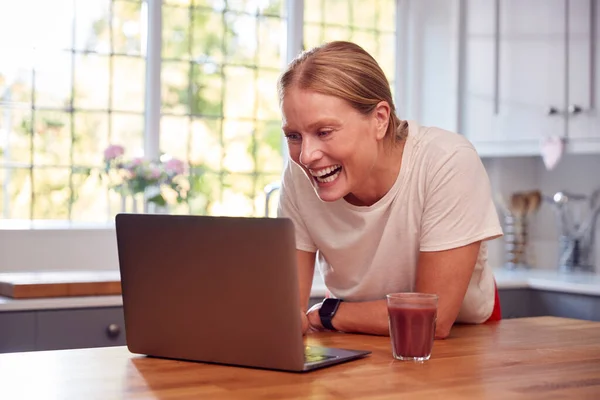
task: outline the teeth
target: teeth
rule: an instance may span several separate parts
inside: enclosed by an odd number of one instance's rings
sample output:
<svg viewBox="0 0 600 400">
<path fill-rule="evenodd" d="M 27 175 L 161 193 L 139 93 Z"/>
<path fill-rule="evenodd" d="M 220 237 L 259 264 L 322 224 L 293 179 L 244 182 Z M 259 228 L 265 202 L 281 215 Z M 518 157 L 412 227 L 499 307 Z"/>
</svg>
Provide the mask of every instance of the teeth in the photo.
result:
<svg viewBox="0 0 600 400">
<path fill-rule="evenodd" d="M 319 178 L 320 177 L 328 174 L 332 172 L 336 169 L 340 167 L 340 165 L 334 165 L 318 170 L 309 170 L 312 176 Z"/>
<path fill-rule="evenodd" d="M 321 183 L 325 183 L 334 181 L 339 175 L 341 171 L 341 169 L 334 174 L 334 175 L 326 177 L 327 178 L 316 177 L 316 180 Z"/>
</svg>

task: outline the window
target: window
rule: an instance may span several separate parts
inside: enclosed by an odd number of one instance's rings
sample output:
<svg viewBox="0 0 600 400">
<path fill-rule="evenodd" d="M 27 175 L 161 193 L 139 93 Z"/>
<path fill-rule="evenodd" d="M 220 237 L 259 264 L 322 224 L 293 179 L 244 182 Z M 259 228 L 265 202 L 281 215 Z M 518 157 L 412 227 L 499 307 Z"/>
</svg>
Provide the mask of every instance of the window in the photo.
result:
<svg viewBox="0 0 600 400">
<path fill-rule="evenodd" d="M 109 189 L 102 177 L 103 151 L 109 144 L 123 145 L 130 156 L 143 156 L 145 142 L 144 117 L 146 94 L 146 53 L 148 4 L 141 0 L 30 0 L 19 2 L 3 2 L 0 6 L 0 52 L 3 61 L 0 65 L 0 215 L 2 219 L 107 222 L 122 208 L 122 198 Z M 275 83 L 286 60 L 286 46 L 289 27 L 287 8 L 298 9 L 294 0 L 163 0 L 160 9 L 162 21 L 160 136 L 155 149 L 182 160 L 191 168 L 192 191 L 188 201 L 168 208 L 173 214 L 262 215 L 264 211 L 264 186 L 279 179 L 284 161 L 278 104 Z M 377 58 L 391 82 L 395 80 L 395 0 L 304 0 L 304 13 L 290 15 L 294 23 L 303 22 L 305 48 L 340 38 L 355 41 Z"/>
</svg>

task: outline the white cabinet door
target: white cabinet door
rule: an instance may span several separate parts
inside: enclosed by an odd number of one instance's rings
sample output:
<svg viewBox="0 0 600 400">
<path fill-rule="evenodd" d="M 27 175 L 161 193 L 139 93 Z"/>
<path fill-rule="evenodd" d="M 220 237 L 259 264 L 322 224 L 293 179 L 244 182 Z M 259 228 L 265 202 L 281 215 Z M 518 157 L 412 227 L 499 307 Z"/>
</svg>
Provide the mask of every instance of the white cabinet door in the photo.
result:
<svg viewBox="0 0 600 400">
<path fill-rule="evenodd" d="M 400 25 L 403 52 L 398 56 L 404 82 L 398 93 L 403 98 L 400 118 L 413 119 L 426 126 L 434 126 L 453 131 L 457 131 L 459 102 L 458 85 L 459 37 L 458 33 L 459 21 L 459 0 L 413 0 L 401 2 L 398 12 L 402 21 Z"/>
<path fill-rule="evenodd" d="M 600 70 L 600 52 L 598 46 L 600 36 L 598 23 L 600 22 L 600 5 L 597 0 L 570 0 L 569 5 L 569 72 L 568 111 L 568 145 L 569 151 L 579 153 L 600 152 L 600 119 L 598 105 L 600 90 L 600 83 L 598 74 Z"/>
<path fill-rule="evenodd" d="M 566 136 L 566 121 L 564 117 L 566 90 L 566 0 L 467 0 L 466 5 L 466 27 L 465 38 L 462 129 L 482 155 L 514 155 L 539 154 L 541 140 L 546 136 Z"/>
</svg>

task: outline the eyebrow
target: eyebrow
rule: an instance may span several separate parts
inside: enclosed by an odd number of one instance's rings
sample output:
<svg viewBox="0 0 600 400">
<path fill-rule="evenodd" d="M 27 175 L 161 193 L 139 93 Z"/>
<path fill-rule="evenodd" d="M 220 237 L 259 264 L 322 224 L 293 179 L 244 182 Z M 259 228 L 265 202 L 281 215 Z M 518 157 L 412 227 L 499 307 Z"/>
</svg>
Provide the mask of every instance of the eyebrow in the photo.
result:
<svg viewBox="0 0 600 400">
<path fill-rule="evenodd" d="M 314 129 L 316 126 L 325 125 L 339 125 L 340 121 L 333 118 L 325 118 L 323 119 L 318 121 L 312 122 L 314 123 L 309 124 L 307 128 L 310 130 Z M 288 125 L 283 125 L 281 129 L 285 132 L 291 130 Z"/>
</svg>

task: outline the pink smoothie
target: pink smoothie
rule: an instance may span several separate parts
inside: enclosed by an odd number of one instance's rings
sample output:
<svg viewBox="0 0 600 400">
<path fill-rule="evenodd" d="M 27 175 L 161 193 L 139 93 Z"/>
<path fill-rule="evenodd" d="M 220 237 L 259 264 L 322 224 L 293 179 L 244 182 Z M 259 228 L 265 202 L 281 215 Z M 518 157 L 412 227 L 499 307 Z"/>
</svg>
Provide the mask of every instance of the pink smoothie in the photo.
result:
<svg viewBox="0 0 600 400">
<path fill-rule="evenodd" d="M 435 330 L 436 317 L 437 311 L 435 307 L 413 305 L 400 307 L 396 306 L 392 306 L 388 307 L 392 344 L 395 354 L 402 357 L 428 357 L 432 349 Z"/>
</svg>

